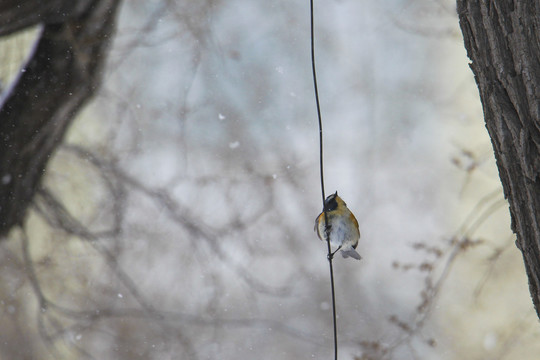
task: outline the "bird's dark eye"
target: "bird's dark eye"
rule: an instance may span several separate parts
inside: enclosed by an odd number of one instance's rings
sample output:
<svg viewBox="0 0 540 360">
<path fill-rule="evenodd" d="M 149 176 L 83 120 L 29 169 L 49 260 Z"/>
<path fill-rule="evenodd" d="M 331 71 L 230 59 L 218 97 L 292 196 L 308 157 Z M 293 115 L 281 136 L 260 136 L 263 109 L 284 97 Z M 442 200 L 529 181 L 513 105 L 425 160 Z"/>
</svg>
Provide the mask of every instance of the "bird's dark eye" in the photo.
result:
<svg viewBox="0 0 540 360">
<path fill-rule="evenodd" d="M 336 209 L 338 205 L 336 200 L 335 196 L 331 196 L 327 198 L 326 203 L 326 210 L 328 211 L 332 211 Z"/>
</svg>

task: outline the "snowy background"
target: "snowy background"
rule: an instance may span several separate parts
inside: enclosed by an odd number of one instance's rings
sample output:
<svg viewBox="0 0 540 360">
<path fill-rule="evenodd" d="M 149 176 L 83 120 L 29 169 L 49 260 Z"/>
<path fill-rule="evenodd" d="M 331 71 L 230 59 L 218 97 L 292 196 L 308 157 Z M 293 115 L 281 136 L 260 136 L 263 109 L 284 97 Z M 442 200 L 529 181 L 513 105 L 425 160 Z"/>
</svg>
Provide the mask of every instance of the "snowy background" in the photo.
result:
<svg viewBox="0 0 540 360">
<path fill-rule="evenodd" d="M 331 308 L 326 247 L 313 232 L 313 220 L 322 208 L 319 179 L 318 129 L 310 64 L 309 1 L 132 1 L 124 1 L 103 84 L 95 100 L 79 115 L 47 170 L 44 186 L 88 232 L 78 236 L 46 223 L 52 206 L 39 197 L 25 225 L 40 289 L 54 305 L 41 310 L 21 250 L 22 235 L 16 231 L 2 244 L 1 300 L 2 314 L 0 358 L 191 359 L 330 359 L 333 353 Z M 340 359 L 535 359 L 539 349 L 540 328 L 532 308 L 520 254 L 516 247 L 483 119 L 478 94 L 466 57 L 453 1 L 388 0 L 378 1 L 335 0 L 315 3 L 316 57 L 324 127 L 326 193 L 338 191 L 359 220 L 362 236 L 358 249 L 363 261 L 335 259 Z"/>
</svg>

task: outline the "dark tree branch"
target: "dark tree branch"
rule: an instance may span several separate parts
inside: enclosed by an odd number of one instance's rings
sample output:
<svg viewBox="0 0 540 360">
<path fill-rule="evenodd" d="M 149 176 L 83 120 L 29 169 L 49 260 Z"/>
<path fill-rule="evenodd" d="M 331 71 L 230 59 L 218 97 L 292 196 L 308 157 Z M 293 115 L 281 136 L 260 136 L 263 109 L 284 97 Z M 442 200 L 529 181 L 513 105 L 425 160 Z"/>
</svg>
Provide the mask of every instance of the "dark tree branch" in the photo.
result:
<svg viewBox="0 0 540 360">
<path fill-rule="evenodd" d="M 114 28 L 115 15 L 120 0 L 56 1 L 51 2 L 31 1 L 13 1 L 1 2 L 0 11 L 0 35 L 36 23 L 40 20 L 45 21 L 43 30 L 35 51 L 18 81 L 1 105 L 0 116 L 0 236 L 5 235 L 13 225 L 20 224 L 30 203 L 51 155 L 60 143 L 66 130 L 79 109 L 93 95 L 101 80 L 101 71 Z"/>
<path fill-rule="evenodd" d="M 500 177 L 505 195 L 509 202 L 512 221 L 512 229 L 517 235 L 516 245 L 522 252 L 529 281 L 530 292 L 538 315 L 540 317 L 540 119 L 540 2 L 536 0 L 532 1 L 486 0 L 477 1 L 457 0 L 460 24 L 469 58 L 482 101 L 486 126 L 492 141 Z"/>
<path fill-rule="evenodd" d="M 40 0 L 2 0 L 0 3 L 0 36 L 6 35 L 26 28 L 38 24 L 61 24 L 77 18 L 87 11 L 90 5 L 97 1 L 91 0 L 78 0 L 74 1 L 58 0 L 38 1 Z"/>
</svg>

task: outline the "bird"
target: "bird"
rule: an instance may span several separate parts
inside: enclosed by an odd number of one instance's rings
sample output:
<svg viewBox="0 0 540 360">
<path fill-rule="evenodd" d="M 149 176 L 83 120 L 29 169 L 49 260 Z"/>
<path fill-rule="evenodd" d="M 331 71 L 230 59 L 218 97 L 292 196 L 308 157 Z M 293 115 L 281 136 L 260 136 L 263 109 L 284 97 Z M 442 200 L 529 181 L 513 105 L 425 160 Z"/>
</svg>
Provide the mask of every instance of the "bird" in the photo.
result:
<svg viewBox="0 0 540 360">
<path fill-rule="evenodd" d="M 330 239 L 330 244 L 337 247 L 336 251 L 328 255 L 331 258 L 339 249 L 344 258 L 351 257 L 358 260 L 362 258 L 356 250 L 360 236 L 359 226 L 357 220 L 352 212 L 347 208 L 346 204 L 336 191 L 335 193 L 330 195 L 325 199 L 323 211 L 317 217 L 315 221 L 315 230 L 320 240 L 326 241 L 327 228 Z M 329 223 L 328 227 L 325 226 L 325 212 Z"/>
</svg>

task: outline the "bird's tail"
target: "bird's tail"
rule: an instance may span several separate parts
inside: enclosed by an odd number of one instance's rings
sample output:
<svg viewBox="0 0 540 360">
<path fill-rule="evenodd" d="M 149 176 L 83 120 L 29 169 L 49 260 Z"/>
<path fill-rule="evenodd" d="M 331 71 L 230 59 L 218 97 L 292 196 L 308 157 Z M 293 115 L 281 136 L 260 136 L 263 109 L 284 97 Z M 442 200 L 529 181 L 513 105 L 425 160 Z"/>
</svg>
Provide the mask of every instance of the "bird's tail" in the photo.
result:
<svg viewBox="0 0 540 360">
<path fill-rule="evenodd" d="M 355 250 L 351 248 L 346 250 L 341 250 L 341 253 L 344 258 L 352 257 L 353 258 L 357 260 L 361 260 L 362 258 L 359 253 Z"/>
</svg>

